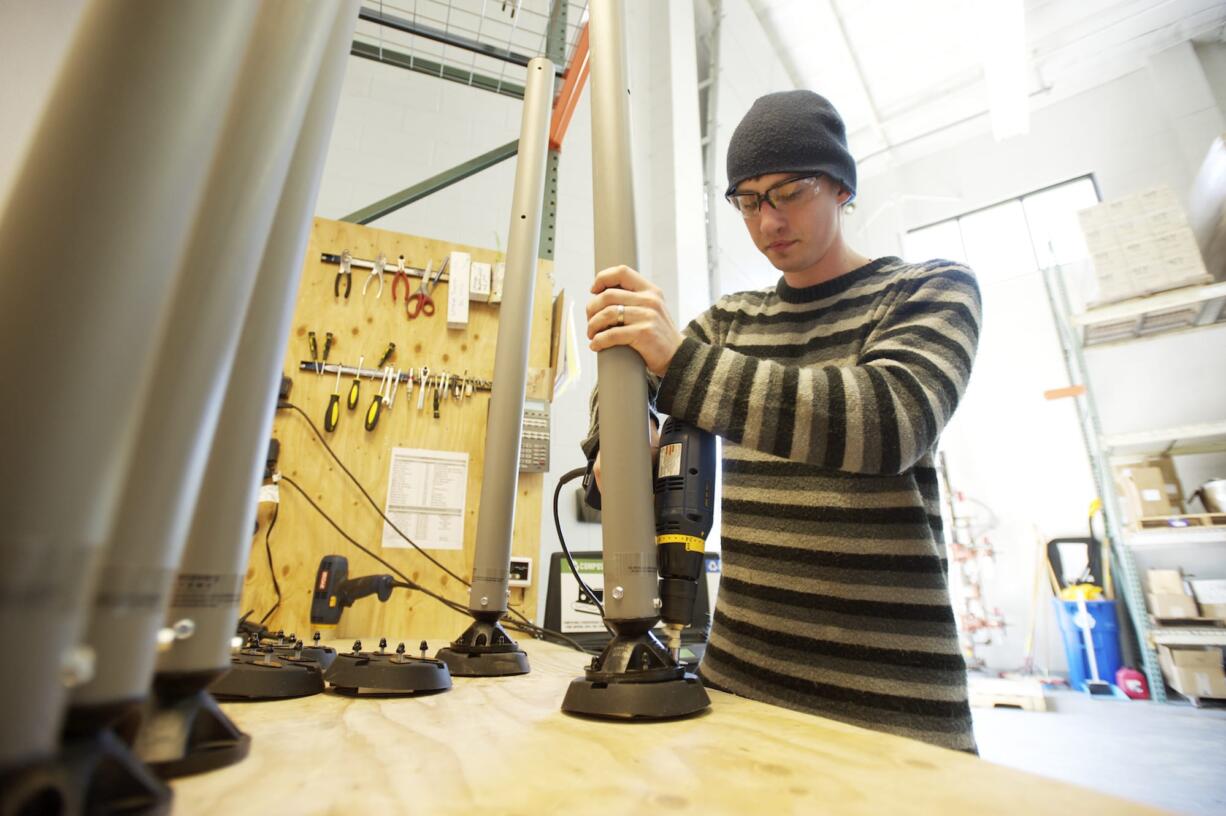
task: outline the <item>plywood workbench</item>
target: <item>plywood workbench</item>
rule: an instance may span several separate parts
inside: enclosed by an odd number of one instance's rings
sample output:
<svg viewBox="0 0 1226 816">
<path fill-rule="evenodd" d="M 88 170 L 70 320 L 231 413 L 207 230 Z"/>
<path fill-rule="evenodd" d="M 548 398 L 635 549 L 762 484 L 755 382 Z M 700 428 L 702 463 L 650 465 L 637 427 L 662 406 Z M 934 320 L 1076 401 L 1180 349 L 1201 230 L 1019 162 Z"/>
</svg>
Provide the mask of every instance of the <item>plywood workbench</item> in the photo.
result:
<svg viewBox="0 0 1226 816">
<path fill-rule="evenodd" d="M 531 657 L 532 673 L 517 678 L 456 679 L 450 692 L 415 698 L 353 699 L 327 693 L 294 701 L 230 704 L 223 707 L 254 738 L 249 758 L 230 768 L 175 782 L 175 814 L 295 813 L 300 814 L 623 814 L 1019 814 L 1154 814 L 1156 810 L 996 765 L 966 755 L 714 692 L 710 711 L 692 719 L 663 723 L 611 723 L 568 716 L 558 709 L 568 683 L 581 673 L 587 657 L 557 645 L 521 641 Z M 431 653 L 444 642 L 431 640 Z"/>
</svg>

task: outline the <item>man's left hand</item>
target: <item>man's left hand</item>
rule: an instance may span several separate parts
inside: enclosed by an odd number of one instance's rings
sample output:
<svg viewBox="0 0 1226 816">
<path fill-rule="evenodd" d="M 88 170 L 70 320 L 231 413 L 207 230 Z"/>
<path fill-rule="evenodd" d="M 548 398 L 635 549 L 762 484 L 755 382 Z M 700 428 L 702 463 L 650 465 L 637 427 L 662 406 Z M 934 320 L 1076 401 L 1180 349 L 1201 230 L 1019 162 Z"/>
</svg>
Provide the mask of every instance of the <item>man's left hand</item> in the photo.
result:
<svg viewBox="0 0 1226 816">
<path fill-rule="evenodd" d="M 662 291 L 634 270 L 626 266 L 615 266 L 603 270 L 597 274 L 591 290 L 594 296 L 587 305 L 588 333 L 591 349 L 596 352 L 618 345 L 629 346 L 639 353 L 650 372 L 662 377 L 683 339 L 664 306 Z"/>
</svg>

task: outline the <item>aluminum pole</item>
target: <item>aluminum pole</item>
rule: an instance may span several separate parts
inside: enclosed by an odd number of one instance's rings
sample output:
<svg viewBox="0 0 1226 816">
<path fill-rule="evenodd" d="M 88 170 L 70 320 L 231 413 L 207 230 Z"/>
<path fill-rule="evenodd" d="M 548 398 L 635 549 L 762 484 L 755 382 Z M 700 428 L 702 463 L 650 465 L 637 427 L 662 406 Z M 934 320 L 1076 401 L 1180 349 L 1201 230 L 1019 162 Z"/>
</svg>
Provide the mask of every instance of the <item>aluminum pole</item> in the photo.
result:
<svg viewBox="0 0 1226 816">
<path fill-rule="evenodd" d="M 491 393 L 469 609 L 477 619 L 498 620 L 507 610 L 509 561 L 511 553 L 518 479 L 521 437 L 537 265 L 537 260 L 553 82 L 553 62 L 542 57 L 529 61 L 508 240 L 503 300 L 499 312 L 499 324 L 494 369 L 497 373 Z"/>
<path fill-rule="evenodd" d="M 658 595 L 657 559 L 654 518 L 653 475 L 649 438 L 648 393 L 645 366 L 641 356 L 630 347 L 620 346 L 598 352 L 598 401 L 602 463 L 602 523 L 604 574 L 604 604 L 607 620 L 617 632 L 619 621 L 655 621 L 658 617 L 654 602 Z M 624 10 L 621 0 L 592 1 L 589 20 L 595 263 L 597 271 L 621 264 L 638 269 L 630 146 L 629 89 L 625 71 Z"/>
<path fill-rule="evenodd" d="M 240 0 L 191 0 L 175 3 L 95 1 L 86 10 L 0 221 L 0 241 L 7 259 L 0 274 L 0 346 L 8 351 L 5 374 L 14 387 L 0 414 L 0 517 L 3 521 L 5 570 L 0 571 L 0 630 L 22 638 L 21 657 L 0 681 L 0 769 L 50 753 L 58 737 L 66 691 L 60 678 L 80 634 L 91 597 L 97 556 L 113 525 L 172 292 L 223 123 L 216 112 L 226 106 L 253 24 L 249 6 Z M 67 248 L 80 264 L 72 276 L 47 266 L 48 257 Z"/>
<path fill-rule="evenodd" d="M 335 16 L 332 6 L 281 0 L 260 5 L 253 40 L 247 54 L 185 262 L 185 272 L 176 292 L 130 474 L 100 575 L 87 637 L 96 659 L 94 679 L 73 691 L 72 704 L 83 707 L 138 700 L 146 693 L 153 673 L 157 632 L 164 619 L 169 586 L 177 568 L 219 416 L 242 325 L 235 317 L 246 313 L 262 255 Z"/>
<path fill-rule="evenodd" d="M 340 4 L 263 258 L 237 350 L 237 354 L 166 620 L 192 619 L 195 623 L 195 635 L 175 643 L 157 659 L 157 674 L 218 672 L 229 665 L 230 642 L 237 622 L 239 598 L 266 451 L 271 431 L 285 342 L 290 327 L 325 155 L 343 80 L 349 42 L 357 17 L 358 0 L 348 0 Z"/>
</svg>

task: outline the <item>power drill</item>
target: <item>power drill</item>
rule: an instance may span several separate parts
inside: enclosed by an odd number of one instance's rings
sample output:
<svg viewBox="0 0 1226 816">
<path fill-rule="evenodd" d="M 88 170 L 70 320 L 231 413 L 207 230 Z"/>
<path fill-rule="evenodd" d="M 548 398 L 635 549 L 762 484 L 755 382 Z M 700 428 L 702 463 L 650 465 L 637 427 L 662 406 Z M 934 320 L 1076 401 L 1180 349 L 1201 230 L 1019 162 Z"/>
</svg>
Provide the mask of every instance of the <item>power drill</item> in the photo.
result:
<svg viewBox="0 0 1226 816">
<path fill-rule="evenodd" d="M 698 581 L 703 576 L 705 542 L 713 523 L 716 468 L 715 438 L 711 433 L 670 416 L 662 427 L 654 488 L 658 569 L 660 578 L 661 618 L 665 626 L 667 645 L 675 661 L 679 656 L 682 631 L 692 623 Z"/>
<path fill-rule="evenodd" d="M 357 600 L 375 594 L 381 602 L 386 602 L 397 585 L 393 575 L 373 575 L 349 579 L 347 558 L 339 555 L 326 555 L 321 561 L 315 578 L 310 615 L 311 622 L 314 626 L 329 628 L 337 625 L 344 609 L 350 606 Z"/>
</svg>

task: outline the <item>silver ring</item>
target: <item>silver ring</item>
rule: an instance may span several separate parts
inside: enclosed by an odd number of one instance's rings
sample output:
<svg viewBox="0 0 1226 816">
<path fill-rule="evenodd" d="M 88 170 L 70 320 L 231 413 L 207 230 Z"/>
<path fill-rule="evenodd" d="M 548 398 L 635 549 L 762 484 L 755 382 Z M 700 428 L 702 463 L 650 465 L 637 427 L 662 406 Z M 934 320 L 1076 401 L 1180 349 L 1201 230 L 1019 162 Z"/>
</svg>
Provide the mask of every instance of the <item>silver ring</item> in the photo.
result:
<svg viewBox="0 0 1226 816">
<path fill-rule="evenodd" d="M 625 304 L 618 304 L 618 326 L 625 326 Z"/>
</svg>

